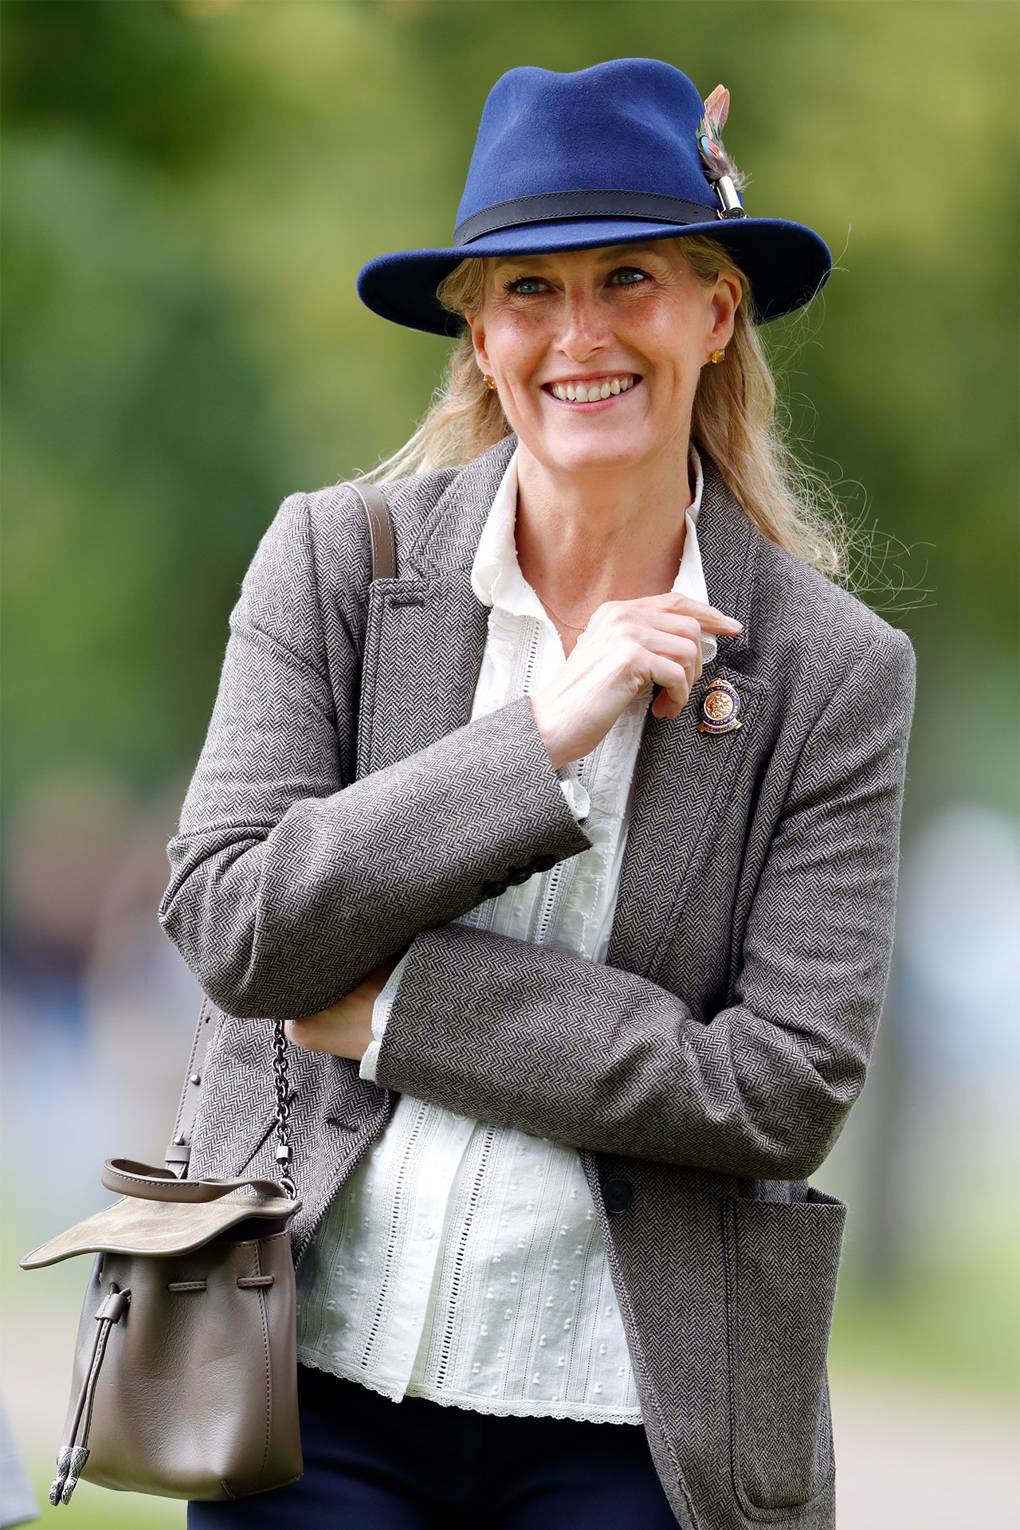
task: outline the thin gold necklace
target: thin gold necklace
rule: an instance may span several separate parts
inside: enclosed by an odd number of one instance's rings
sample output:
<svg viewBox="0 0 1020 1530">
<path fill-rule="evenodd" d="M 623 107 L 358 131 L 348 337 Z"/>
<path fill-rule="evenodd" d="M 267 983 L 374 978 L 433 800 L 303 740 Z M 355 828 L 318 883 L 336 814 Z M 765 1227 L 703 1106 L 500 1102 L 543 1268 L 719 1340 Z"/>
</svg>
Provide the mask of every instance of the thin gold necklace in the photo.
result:
<svg viewBox="0 0 1020 1530">
<path fill-rule="evenodd" d="M 567 622 L 548 606 L 547 602 L 543 600 L 542 602 L 546 609 L 558 621 L 563 625 L 573 630 L 580 631 L 584 631 L 587 625 L 580 626 Z"/>
</svg>

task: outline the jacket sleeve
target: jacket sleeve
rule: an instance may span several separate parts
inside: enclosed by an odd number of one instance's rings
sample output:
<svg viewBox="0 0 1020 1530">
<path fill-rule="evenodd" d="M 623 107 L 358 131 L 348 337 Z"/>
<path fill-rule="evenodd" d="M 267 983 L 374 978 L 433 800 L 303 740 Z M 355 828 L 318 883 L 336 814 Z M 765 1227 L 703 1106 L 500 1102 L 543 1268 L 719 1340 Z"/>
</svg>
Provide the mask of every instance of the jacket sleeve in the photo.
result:
<svg viewBox="0 0 1020 1530">
<path fill-rule="evenodd" d="M 374 1001 L 371 1018 L 372 1039 L 362 1057 L 359 1066 L 360 1077 L 376 1083 L 375 1066 L 379 1049 L 389 1014 L 407 958 L 406 953 L 396 965 Z M 559 772 L 561 787 L 575 817 L 589 819 L 591 807 L 590 797 L 584 785 L 577 779 L 568 775 L 569 767 L 563 767 Z"/>
<path fill-rule="evenodd" d="M 308 495 L 287 496 L 260 541 L 229 619 L 229 634 L 211 720 L 167 853 L 171 874 L 157 917 L 208 995 L 228 1015 L 240 1018 L 296 1019 L 333 1004 L 422 929 L 449 920 L 504 889 L 510 876 L 528 875 L 591 847 L 543 744 L 527 696 L 474 720 L 404 759 L 352 781 L 359 680 L 358 595 L 370 581 L 368 532 L 348 505 L 349 531 L 339 537 L 344 565 L 329 582 L 330 642 L 326 642 Z"/>
<path fill-rule="evenodd" d="M 409 948 L 374 1064 L 376 1082 L 471 1116 L 585 1148 L 760 1178 L 805 1179 L 825 1160 L 863 1083 L 886 992 L 893 947 L 902 802 L 915 693 L 915 655 L 908 637 L 890 628 L 891 635 L 858 659 L 819 714 L 802 750 L 751 906 L 732 1003 L 702 1024 L 680 996 L 632 972 L 592 962 L 575 954 L 456 924 L 422 931 Z"/>
</svg>

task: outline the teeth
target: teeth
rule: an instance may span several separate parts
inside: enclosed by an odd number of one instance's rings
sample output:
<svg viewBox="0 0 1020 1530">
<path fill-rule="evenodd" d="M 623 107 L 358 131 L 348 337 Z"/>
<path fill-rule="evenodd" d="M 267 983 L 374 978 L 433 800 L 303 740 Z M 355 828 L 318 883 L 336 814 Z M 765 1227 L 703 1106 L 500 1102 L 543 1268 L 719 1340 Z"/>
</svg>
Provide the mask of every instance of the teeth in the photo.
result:
<svg viewBox="0 0 1020 1530">
<path fill-rule="evenodd" d="M 554 384 L 551 388 L 552 393 L 558 398 L 565 401 L 574 401 L 584 403 L 606 398 L 629 390 L 634 384 L 634 378 L 632 374 L 620 375 L 587 386 L 583 383 Z"/>
</svg>

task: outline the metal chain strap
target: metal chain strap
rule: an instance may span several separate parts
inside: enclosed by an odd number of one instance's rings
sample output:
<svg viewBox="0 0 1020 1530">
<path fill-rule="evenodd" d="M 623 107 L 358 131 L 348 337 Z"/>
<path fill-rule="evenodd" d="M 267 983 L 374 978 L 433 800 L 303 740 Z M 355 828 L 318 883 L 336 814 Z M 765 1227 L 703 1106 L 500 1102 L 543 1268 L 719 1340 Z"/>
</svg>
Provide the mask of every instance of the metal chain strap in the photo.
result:
<svg viewBox="0 0 1020 1530">
<path fill-rule="evenodd" d="M 292 1159 L 289 1119 L 290 1113 L 288 1100 L 289 1080 L 287 1057 L 287 1040 L 282 1019 L 274 1022 L 273 1048 L 274 1052 L 273 1064 L 276 1099 L 276 1125 L 278 1144 L 275 1154 L 276 1162 L 283 1167 L 280 1176 L 280 1184 L 290 1198 L 297 1198 L 297 1189 L 289 1170 Z"/>
</svg>

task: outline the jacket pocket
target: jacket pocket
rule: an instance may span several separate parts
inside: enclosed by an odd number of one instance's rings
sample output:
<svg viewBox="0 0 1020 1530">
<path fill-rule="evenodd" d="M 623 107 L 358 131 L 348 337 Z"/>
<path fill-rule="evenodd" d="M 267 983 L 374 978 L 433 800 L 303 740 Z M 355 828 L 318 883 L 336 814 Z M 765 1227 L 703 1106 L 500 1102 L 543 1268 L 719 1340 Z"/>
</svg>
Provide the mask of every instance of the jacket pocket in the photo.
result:
<svg viewBox="0 0 1020 1530">
<path fill-rule="evenodd" d="M 835 1474 L 827 1368 L 827 1355 L 847 1207 L 840 1199 L 808 1186 L 805 1200 L 776 1203 L 736 1197 L 727 1203 L 728 1358 L 732 1413 L 731 1452 L 734 1489 L 746 1513 L 760 1519 L 805 1503 L 829 1489 Z"/>
</svg>

